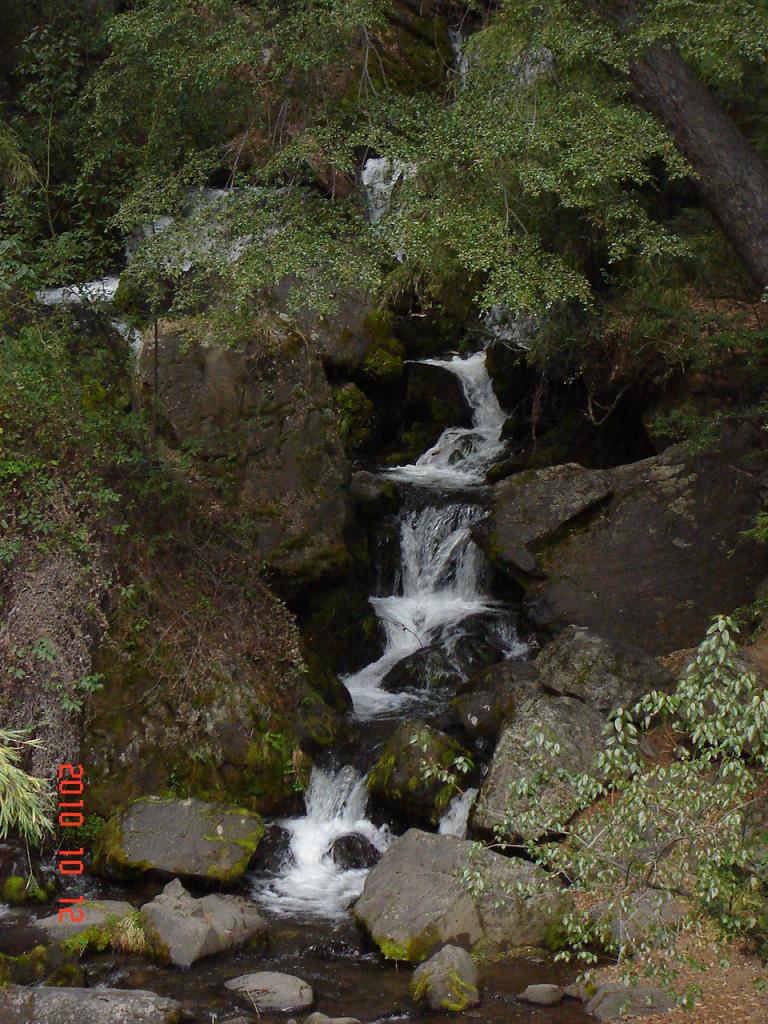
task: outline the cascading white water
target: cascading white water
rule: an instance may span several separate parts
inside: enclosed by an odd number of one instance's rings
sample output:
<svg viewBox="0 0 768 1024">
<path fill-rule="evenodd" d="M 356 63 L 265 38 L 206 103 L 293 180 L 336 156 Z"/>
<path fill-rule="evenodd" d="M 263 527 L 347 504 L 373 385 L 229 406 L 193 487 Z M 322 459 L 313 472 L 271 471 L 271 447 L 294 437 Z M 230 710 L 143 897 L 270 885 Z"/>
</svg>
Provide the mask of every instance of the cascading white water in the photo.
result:
<svg viewBox="0 0 768 1024">
<path fill-rule="evenodd" d="M 359 896 L 368 870 L 362 868 L 344 870 L 334 863 L 330 852 L 333 842 L 341 836 L 353 833 L 364 836 L 382 853 L 392 839 L 386 827 L 378 828 L 366 818 L 367 792 L 365 778 L 351 766 L 346 766 L 334 774 L 315 767 L 305 796 L 306 816 L 280 821 L 290 836 L 290 847 L 282 875 L 258 880 L 254 887 L 253 896 L 275 915 L 308 915 L 335 918 L 345 916 L 351 902 Z"/>
<path fill-rule="evenodd" d="M 438 832 L 442 835 L 451 835 L 462 839 L 466 836 L 469 814 L 478 792 L 478 789 L 471 788 L 456 795 L 450 802 L 439 823 Z"/>
<path fill-rule="evenodd" d="M 445 430 L 434 446 L 418 458 L 415 464 L 393 468 L 387 474 L 398 480 L 445 487 L 464 487 L 483 483 L 487 470 L 503 449 L 501 435 L 506 416 L 497 399 L 486 366 L 486 353 L 482 351 L 467 358 L 455 356 L 450 359 L 429 359 L 422 362 L 449 370 L 459 378 L 473 415 L 473 425 L 469 428 L 452 427 Z"/>
<path fill-rule="evenodd" d="M 401 594 L 372 598 L 371 603 L 384 629 L 385 643 L 383 656 L 362 670 L 344 679 L 358 718 L 368 718 L 397 709 L 418 699 L 413 694 L 385 691 L 380 685 L 385 675 L 402 659 L 432 642 L 449 627 L 472 615 L 487 611 L 492 603 L 482 595 L 480 587 L 484 565 L 482 556 L 471 536 L 471 525 L 482 516 L 482 509 L 476 505 L 456 503 L 407 512 L 401 516 Z"/>
<path fill-rule="evenodd" d="M 462 640 L 458 627 L 467 617 L 492 610 L 496 606 L 485 590 L 485 559 L 473 540 L 470 528 L 485 514 L 481 505 L 462 496 L 446 502 L 446 492 L 483 483 L 485 471 L 501 452 L 501 431 L 504 418 L 486 369 L 484 351 L 468 357 L 424 361 L 447 369 L 460 379 L 474 418 L 472 428 L 450 428 L 414 465 L 399 467 L 389 475 L 414 485 L 422 499 L 404 509 L 400 518 L 401 562 L 397 594 L 370 599 L 385 632 L 385 653 L 375 662 L 345 679 L 358 720 L 393 714 L 419 699 L 413 693 L 388 692 L 380 686 L 387 673 L 403 658 L 438 640 L 448 652 Z M 389 832 L 375 827 L 365 816 L 367 794 L 364 777 L 348 765 L 335 774 L 315 769 L 306 798 L 306 816 L 281 822 L 290 834 L 290 855 L 279 876 L 256 881 L 253 895 L 275 914 L 310 915 L 332 918 L 342 916 L 351 901 L 361 892 L 367 870 L 341 870 L 328 853 L 335 838 L 352 831 L 366 837 L 381 851 L 390 841 Z M 443 834 L 464 835 L 471 804 L 477 791 L 469 790 L 450 803 L 439 828 Z M 521 657 L 525 649 L 510 624 L 491 627 L 509 634 L 495 638 L 511 657 Z M 422 699 L 429 700 L 428 689 Z"/>
</svg>

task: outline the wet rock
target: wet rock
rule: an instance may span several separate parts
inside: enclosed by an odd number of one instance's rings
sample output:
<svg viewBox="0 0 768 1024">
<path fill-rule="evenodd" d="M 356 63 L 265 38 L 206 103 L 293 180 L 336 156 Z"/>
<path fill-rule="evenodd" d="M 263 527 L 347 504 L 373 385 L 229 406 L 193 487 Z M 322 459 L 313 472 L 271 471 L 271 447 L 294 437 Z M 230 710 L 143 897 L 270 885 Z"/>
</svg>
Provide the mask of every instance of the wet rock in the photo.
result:
<svg viewBox="0 0 768 1024">
<path fill-rule="evenodd" d="M 332 859 L 336 865 L 345 870 L 354 869 L 369 868 L 378 862 L 381 856 L 379 850 L 364 836 L 354 833 L 341 836 L 335 840 L 330 851 Z"/>
<path fill-rule="evenodd" d="M 477 850 L 474 843 L 449 836 L 435 835 L 412 829 L 393 843 L 366 879 L 365 888 L 354 909 L 356 919 L 362 924 L 388 959 L 418 963 L 449 942 L 469 949 L 479 942 L 487 952 L 532 945 L 549 946 L 557 941 L 563 916 L 571 907 L 570 898 L 541 869 L 526 861 L 509 859 L 488 850 Z M 486 886 L 482 893 L 474 896 L 460 880 L 462 871 L 479 874 Z M 516 893 L 516 884 L 542 887 L 533 897 Z"/>
<path fill-rule="evenodd" d="M 564 999 L 564 993 L 560 986 L 553 984 L 535 984 L 529 986 L 521 993 L 517 997 L 520 1001 L 543 1006 L 551 1006 L 559 1004 Z"/>
<path fill-rule="evenodd" d="M 453 663 L 441 645 L 433 644 L 418 650 L 399 661 L 382 679 L 381 688 L 391 692 L 421 689 L 456 689 L 462 682 L 464 678 L 458 667 Z"/>
<path fill-rule="evenodd" d="M 141 908 L 140 917 L 151 949 L 159 958 L 176 966 L 188 967 L 198 959 L 239 946 L 259 935 L 266 936 L 266 925 L 254 903 L 246 899 L 234 896 L 213 894 L 196 899 L 190 895 L 177 879 L 165 886 L 162 893 Z"/>
<path fill-rule="evenodd" d="M 480 1001 L 478 989 L 478 974 L 477 969 L 468 952 L 459 946 L 446 945 L 415 970 L 410 987 L 410 993 L 415 1002 L 436 1011 L 460 1012 L 478 1005 Z"/>
<path fill-rule="evenodd" d="M 470 427 L 472 423 L 472 412 L 458 376 L 444 367 L 420 362 L 407 363 L 405 408 L 407 422 L 422 422 L 436 425 L 443 429 L 449 427 Z"/>
<path fill-rule="evenodd" d="M 525 585 L 527 605 L 538 622 L 554 630 L 574 623 L 593 629 L 610 640 L 634 644 L 653 656 L 696 645 L 704 634 L 712 616 L 722 609 L 750 603 L 768 568 L 768 553 L 743 536 L 760 507 L 760 467 L 763 440 L 737 435 L 723 440 L 720 451 L 692 457 L 677 447 L 644 461 L 607 470 L 587 470 L 572 464 L 521 473 L 495 486 L 485 545 L 498 565 Z"/>
<path fill-rule="evenodd" d="M 258 972 L 237 977 L 225 983 L 225 988 L 258 1010 L 287 1011 L 311 1007 L 314 1000 L 314 994 L 311 986 L 306 982 L 294 976 L 276 972 Z"/>
<path fill-rule="evenodd" d="M 422 777 L 422 766 L 426 764 L 442 769 L 449 769 L 456 758 L 466 753 L 457 742 L 447 735 L 416 719 L 405 719 L 386 742 L 378 759 L 369 773 L 367 782 L 369 791 L 386 804 L 436 825 L 453 794 L 452 786 L 437 779 Z"/>
<path fill-rule="evenodd" d="M 254 337 L 242 346 L 230 347 L 187 337 L 184 322 L 161 322 L 159 341 L 160 395 L 172 442 L 194 444 L 204 457 L 199 460 L 199 471 L 206 474 L 211 459 L 229 459 L 242 506 L 249 516 L 249 536 L 266 565 L 292 587 L 316 578 L 350 560 L 343 534 L 347 516 L 345 489 L 350 471 L 337 430 L 330 389 L 317 354 L 304 338 L 279 322 L 254 331 Z M 153 340 L 150 332 L 145 339 L 139 355 L 139 380 L 144 393 L 151 395 L 153 376 Z"/>
<path fill-rule="evenodd" d="M 66 939 L 79 934 L 91 928 L 102 928 L 109 923 L 114 923 L 135 912 L 135 908 L 127 901 L 105 900 L 93 901 L 89 900 L 80 905 L 84 912 L 82 921 L 76 922 L 67 919 L 60 921 L 58 912 L 37 921 L 35 926 L 44 931 L 50 940 Z"/>
<path fill-rule="evenodd" d="M 134 801 L 125 811 L 112 818 L 97 841 L 95 862 L 98 870 L 117 875 L 141 871 L 151 871 L 212 882 L 234 882 L 244 873 L 262 838 L 264 827 L 260 815 L 238 808 L 204 802 L 194 798 L 182 800 L 149 797 Z"/>
<path fill-rule="evenodd" d="M 147 991 L 130 991 L 107 988 L 90 989 L 80 988 L 36 987 L 30 988 L 12 985 L 0 990 L 0 1020 L 5 1024 L 177 1024 L 178 1020 L 187 1018 L 178 1002 Z"/>
<path fill-rule="evenodd" d="M 552 755 L 544 754 L 545 763 L 552 768 L 578 773 L 588 770 L 602 745 L 603 716 L 589 706 L 569 697 L 540 697 L 525 701 L 513 715 L 499 739 L 490 768 L 483 782 L 470 819 L 470 827 L 481 834 L 492 834 L 495 827 L 504 825 L 511 841 L 519 834 L 515 827 L 515 814 L 525 813 L 530 809 L 522 799 L 509 791 L 520 780 L 531 776 L 533 751 L 530 746 L 541 731 L 550 740 L 560 744 L 560 753 L 554 761 Z M 543 819 L 549 815 L 562 815 L 566 820 L 574 797 L 567 781 L 555 778 L 545 782 L 537 800 Z M 544 835 L 548 829 L 542 824 L 539 835 Z"/>
<path fill-rule="evenodd" d="M 472 740 L 491 740 L 496 738 L 501 727 L 524 701 L 542 693 L 536 662 L 504 661 L 488 667 L 475 674 L 469 682 L 470 692 L 460 694 L 453 702 L 461 724 Z"/>
<path fill-rule="evenodd" d="M 367 471 L 361 470 L 352 474 L 349 486 L 349 492 L 356 506 L 366 519 L 374 520 L 384 514 L 395 512 L 398 506 L 397 488 L 392 481 L 381 475 Z"/>
<path fill-rule="evenodd" d="M 669 1010 L 674 1006 L 674 999 L 669 993 L 655 986 L 641 985 L 631 986 L 620 983 L 612 983 L 599 986 L 586 1006 L 587 1012 L 601 1022 L 633 1017 L 646 1016 Z"/>
<path fill-rule="evenodd" d="M 540 680 L 546 689 L 562 696 L 576 697 L 607 715 L 618 706 L 629 707 L 651 690 L 669 690 L 674 682 L 672 675 L 654 659 L 641 650 L 630 645 L 613 643 L 582 627 L 570 626 L 551 643 L 544 647 L 536 662 Z"/>
<path fill-rule="evenodd" d="M 254 858 L 251 863 L 251 869 L 256 872 L 275 875 L 280 874 L 283 868 L 292 858 L 290 850 L 291 837 L 288 831 L 276 823 L 270 823 L 265 826 L 265 831 Z"/>
</svg>

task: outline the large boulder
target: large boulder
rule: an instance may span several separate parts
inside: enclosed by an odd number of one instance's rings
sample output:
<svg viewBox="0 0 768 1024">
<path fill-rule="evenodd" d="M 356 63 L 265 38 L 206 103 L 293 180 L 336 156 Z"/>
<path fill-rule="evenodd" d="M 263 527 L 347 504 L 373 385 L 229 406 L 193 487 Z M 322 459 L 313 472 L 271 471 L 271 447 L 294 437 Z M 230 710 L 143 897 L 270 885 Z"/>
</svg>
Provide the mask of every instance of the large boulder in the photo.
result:
<svg viewBox="0 0 768 1024">
<path fill-rule="evenodd" d="M 285 1011 L 309 1008 L 314 1001 L 314 994 L 311 985 L 301 979 L 294 976 L 277 972 L 257 972 L 228 980 L 224 987 L 257 1011 L 265 1010 Z"/>
<path fill-rule="evenodd" d="M 83 988 L 27 987 L 11 985 L 0 989 L 0 1021 L 4 1024 L 176 1024 L 185 1017 L 180 1003 L 148 991 L 137 990 L 131 991 L 107 988 L 87 989 Z"/>
<path fill-rule="evenodd" d="M 446 943 L 489 952 L 525 946 L 552 946 L 560 935 L 562 918 L 571 906 L 570 900 L 542 870 L 527 861 L 506 858 L 488 850 L 479 850 L 472 842 L 412 829 L 395 841 L 368 875 L 363 892 L 353 912 L 387 958 L 399 961 L 421 962 Z M 530 895 L 515 891 L 518 884 L 541 890 Z M 484 883 L 482 887 L 468 884 L 479 877 Z"/>
<path fill-rule="evenodd" d="M 543 766 L 553 774 L 543 782 L 536 803 L 542 822 L 537 834 L 544 835 L 548 830 L 545 820 L 552 816 L 562 815 L 567 820 L 574 796 L 570 783 L 556 774 L 560 771 L 580 773 L 588 770 L 602 746 L 603 716 L 593 708 L 571 697 L 550 698 L 545 696 L 526 700 L 513 715 L 498 741 L 490 768 L 484 780 L 470 818 L 470 827 L 478 833 L 492 835 L 497 828 L 503 828 L 511 842 L 521 834 L 531 834 L 531 826 L 516 825 L 516 818 L 532 809 L 524 798 L 511 791 L 516 782 L 531 779 L 537 772 L 534 756 L 536 738 L 541 732 L 547 740 L 559 744 L 559 754 L 542 752 Z"/>
<path fill-rule="evenodd" d="M 285 580 L 308 582 L 349 560 L 342 533 L 347 517 L 345 490 L 350 471 L 336 427 L 330 388 L 317 355 L 304 338 L 282 326 L 263 327 L 237 348 L 197 338 L 183 322 L 161 322 L 159 334 L 159 394 L 166 423 L 165 432 L 172 442 L 193 447 L 199 454 L 199 470 L 220 474 L 225 463 L 262 561 Z M 153 383 L 153 337 L 147 334 L 139 355 L 140 384 L 145 393 L 151 394 Z"/>
<path fill-rule="evenodd" d="M 477 969 L 468 952 L 461 947 L 446 945 L 415 970 L 410 987 L 410 993 L 415 1002 L 436 1011 L 460 1012 L 479 1004 L 478 979 Z"/>
<path fill-rule="evenodd" d="M 260 815 L 238 808 L 208 803 L 192 798 L 182 800 L 151 797 L 134 801 L 126 810 L 112 818 L 101 834 L 96 846 L 96 865 L 102 872 L 119 875 L 142 871 L 181 876 L 211 883 L 235 882 L 243 875 L 265 831 Z"/>
<path fill-rule="evenodd" d="M 141 908 L 140 917 L 150 948 L 155 955 L 165 962 L 186 968 L 200 958 L 219 953 L 243 944 L 258 935 L 264 937 L 266 925 L 255 904 L 246 899 L 228 895 L 210 894 L 196 900 L 184 889 L 179 880 L 175 880 L 164 887 L 163 892 Z"/>
<path fill-rule="evenodd" d="M 576 697 L 606 715 L 619 706 L 631 706 L 644 695 L 652 690 L 668 690 L 673 684 L 673 676 L 654 659 L 641 650 L 628 644 L 613 643 L 582 627 L 570 626 L 551 643 L 545 646 L 535 663 L 542 685 L 548 690 L 562 696 Z"/>
<path fill-rule="evenodd" d="M 449 736 L 416 719 L 407 719 L 401 723 L 386 742 L 378 759 L 369 773 L 367 782 L 369 791 L 386 804 L 432 824 L 436 825 L 453 795 L 453 787 L 437 778 L 422 778 L 422 768 L 427 765 L 440 770 L 449 770 L 455 759 L 464 752 L 459 744 Z"/>
<path fill-rule="evenodd" d="M 485 544 L 498 565 L 524 584 L 529 607 L 541 624 L 555 628 L 574 623 L 597 630 L 609 639 L 634 644 L 655 655 L 697 644 L 715 613 L 751 601 L 768 568 L 768 552 L 743 536 L 761 507 L 760 470 L 762 440 L 738 438 L 724 441 L 718 452 L 693 457 L 677 447 L 638 463 L 607 470 L 588 470 L 572 463 L 521 473 L 496 485 Z"/>
</svg>

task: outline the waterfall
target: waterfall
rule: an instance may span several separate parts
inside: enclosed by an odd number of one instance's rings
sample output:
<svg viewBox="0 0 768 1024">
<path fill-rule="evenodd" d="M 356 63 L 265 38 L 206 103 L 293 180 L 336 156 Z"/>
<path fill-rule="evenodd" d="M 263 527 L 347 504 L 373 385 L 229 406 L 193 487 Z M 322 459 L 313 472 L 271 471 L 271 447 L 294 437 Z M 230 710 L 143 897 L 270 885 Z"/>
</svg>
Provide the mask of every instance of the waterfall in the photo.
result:
<svg viewBox="0 0 768 1024">
<path fill-rule="evenodd" d="M 421 694 L 386 691 L 381 684 L 388 672 L 404 658 L 436 642 L 450 655 L 465 639 L 461 624 L 470 616 L 490 612 L 497 607 L 487 590 L 487 560 L 472 538 L 472 528 L 485 514 L 478 488 L 484 481 L 486 471 L 502 450 L 501 433 L 505 415 L 496 398 L 486 366 L 485 351 L 464 358 L 428 359 L 423 362 L 449 370 L 459 378 L 472 413 L 472 427 L 446 429 L 433 447 L 412 464 L 386 472 L 401 483 L 403 506 L 400 516 L 400 567 L 394 594 L 370 598 L 385 637 L 384 653 L 378 660 L 345 678 L 358 722 L 408 713 L 418 701 L 433 703 L 436 695 L 426 687 Z M 377 829 L 367 817 L 365 777 L 349 765 L 334 773 L 315 768 L 306 797 L 306 815 L 280 822 L 290 836 L 290 852 L 278 876 L 255 880 L 254 896 L 273 913 L 339 917 L 362 890 L 366 869 L 344 870 L 334 863 L 329 851 L 334 840 L 346 833 L 359 833 L 383 851 L 391 840 L 387 829 Z M 440 833 L 463 836 L 476 790 L 469 790 L 452 800 L 440 824 Z M 518 638 L 510 619 L 491 622 L 486 632 L 509 657 L 523 657 L 528 647 Z"/>
<path fill-rule="evenodd" d="M 382 853 L 392 839 L 386 827 L 377 828 L 366 818 L 367 792 L 365 778 L 349 765 L 334 773 L 314 767 L 305 797 L 306 815 L 278 823 L 289 833 L 290 847 L 281 873 L 278 877 L 256 880 L 253 897 L 278 916 L 293 915 L 308 915 L 335 918 L 344 916 L 349 906 L 361 893 L 367 869 L 341 869 L 334 862 L 330 853 L 333 842 L 341 836 L 352 833 L 364 836 Z"/>
<path fill-rule="evenodd" d="M 471 788 L 453 797 L 440 820 L 438 830 L 439 834 L 455 836 L 459 838 L 465 838 L 470 810 L 478 793 L 477 789 Z"/>
<path fill-rule="evenodd" d="M 445 430 L 434 446 L 418 458 L 415 464 L 394 468 L 388 474 L 397 480 L 446 487 L 464 487 L 483 483 L 487 470 L 503 449 L 501 435 L 506 416 L 496 397 L 486 367 L 486 353 L 482 351 L 465 359 L 455 356 L 450 359 L 427 359 L 422 362 L 449 370 L 459 378 L 473 415 L 473 425 L 469 428 L 452 427 Z"/>
</svg>

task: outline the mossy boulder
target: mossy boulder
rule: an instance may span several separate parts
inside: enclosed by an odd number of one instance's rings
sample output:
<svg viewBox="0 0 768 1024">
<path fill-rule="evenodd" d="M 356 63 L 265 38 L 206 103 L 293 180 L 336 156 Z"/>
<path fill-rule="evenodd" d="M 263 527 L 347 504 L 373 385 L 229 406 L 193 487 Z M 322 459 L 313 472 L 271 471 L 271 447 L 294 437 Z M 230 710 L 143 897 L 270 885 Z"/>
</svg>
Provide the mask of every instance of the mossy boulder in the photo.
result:
<svg viewBox="0 0 768 1024">
<path fill-rule="evenodd" d="M 432 1010 L 458 1013 L 478 1005 L 480 1001 L 478 989 L 478 974 L 477 969 L 468 952 L 460 947 L 448 944 L 418 967 L 414 973 L 410 987 L 410 993 L 415 1002 Z"/>
<path fill-rule="evenodd" d="M 259 815 L 241 808 L 211 804 L 192 798 L 186 800 L 143 798 L 134 802 L 111 818 L 97 840 L 94 851 L 94 866 L 100 873 L 120 877 L 146 872 L 183 877 L 214 885 L 233 884 L 241 878 L 257 849 L 264 832 L 263 821 Z"/>
<path fill-rule="evenodd" d="M 386 742 L 378 759 L 368 775 L 368 790 L 385 804 L 425 822 L 436 825 L 454 793 L 453 787 L 433 777 L 424 777 L 424 769 L 449 770 L 458 756 L 466 754 L 460 744 L 445 734 L 418 720 L 409 719 L 401 723 Z"/>
</svg>

